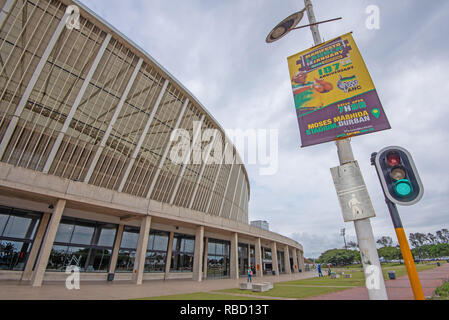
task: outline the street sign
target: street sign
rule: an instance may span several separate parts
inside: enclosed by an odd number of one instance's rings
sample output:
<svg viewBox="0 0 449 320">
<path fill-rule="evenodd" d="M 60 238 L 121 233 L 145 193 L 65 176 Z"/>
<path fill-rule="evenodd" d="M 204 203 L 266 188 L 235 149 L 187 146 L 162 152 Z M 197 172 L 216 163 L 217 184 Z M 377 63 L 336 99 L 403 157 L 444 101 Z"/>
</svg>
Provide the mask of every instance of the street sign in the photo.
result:
<svg viewBox="0 0 449 320">
<path fill-rule="evenodd" d="M 391 128 L 369 73 L 351 33 L 341 36 L 289 57 L 288 62 L 296 110 L 303 147 L 375 132 Z"/>
<path fill-rule="evenodd" d="M 375 212 L 357 161 L 354 161 L 335 168 L 331 168 L 331 172 L 339 200 L 340 206 L 342 210 L 344 221 L 347 222 L 365 219 L 375 217 Z"/>
</svg>

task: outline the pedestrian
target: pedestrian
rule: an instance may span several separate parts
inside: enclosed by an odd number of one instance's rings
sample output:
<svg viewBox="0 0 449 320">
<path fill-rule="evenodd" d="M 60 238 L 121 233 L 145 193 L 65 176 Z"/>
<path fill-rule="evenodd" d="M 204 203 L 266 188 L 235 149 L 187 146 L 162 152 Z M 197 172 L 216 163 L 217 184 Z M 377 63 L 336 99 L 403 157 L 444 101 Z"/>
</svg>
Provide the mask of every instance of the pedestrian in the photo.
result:
<svg viewBox="0 0 449 320">
<path fill-rule="evenodd" d="M 330 264 L 328 266 L 328 276 L 331 276 L 332 272 Z"/>
<path fill-rule="evenodd" d="M 321 269 L 321 264 L 318 264 L 317 267 L 319 277 L 323 277 L 323 275 Z"/>
<path fill-rule="evenodd" d="M 248 268 L 248 280 L 246 280 L 250 283 L 252 282 L 252 278 L 253 272 L 251 268 Z"/>
</svg>

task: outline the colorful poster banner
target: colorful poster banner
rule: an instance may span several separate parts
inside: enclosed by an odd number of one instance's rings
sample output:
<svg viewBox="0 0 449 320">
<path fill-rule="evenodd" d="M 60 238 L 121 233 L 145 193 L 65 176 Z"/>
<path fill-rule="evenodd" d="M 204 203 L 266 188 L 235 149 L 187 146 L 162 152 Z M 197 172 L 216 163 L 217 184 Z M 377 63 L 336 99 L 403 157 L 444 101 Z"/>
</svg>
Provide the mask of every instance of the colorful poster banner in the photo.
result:
<svg viewBox="0 0 449 320">
<path fill-rule="evenodd" d="M 385 114 L 372 80 L 365 64 L 351 33 L 349 33 L 289 57 L 288 62 L 296 110 L 302 142 L 302 147 L 310 146 L 336 140 L 343 139 L 384 130 L 392 129 Z"/>
</svg>

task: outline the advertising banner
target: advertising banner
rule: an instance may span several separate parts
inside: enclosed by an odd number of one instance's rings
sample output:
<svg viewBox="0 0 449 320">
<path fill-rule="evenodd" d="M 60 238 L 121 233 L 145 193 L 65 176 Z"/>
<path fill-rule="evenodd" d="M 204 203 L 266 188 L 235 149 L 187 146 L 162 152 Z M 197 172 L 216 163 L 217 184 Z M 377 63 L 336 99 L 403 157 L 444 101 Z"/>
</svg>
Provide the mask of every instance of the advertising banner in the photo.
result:
<svg viewBox="0 0 449 320">
<path fill-rule="evenodd" d="M 288 62 L 296 110 L 303 147 L 375 132 L 391 128 L 380 101 L 372 80 L 351 33 L 349 33 L 289 57 Z"/>
</svg>

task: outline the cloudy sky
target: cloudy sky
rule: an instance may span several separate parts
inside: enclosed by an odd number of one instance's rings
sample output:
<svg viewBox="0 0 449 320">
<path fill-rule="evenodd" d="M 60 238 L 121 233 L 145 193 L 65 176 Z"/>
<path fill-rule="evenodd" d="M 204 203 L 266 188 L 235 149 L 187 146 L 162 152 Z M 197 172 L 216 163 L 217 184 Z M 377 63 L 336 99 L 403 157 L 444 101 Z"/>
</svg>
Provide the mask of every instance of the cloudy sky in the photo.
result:
<svg viewBox="0 0 449 320">
<path fill-rule="evenodd" d="M 271 230 L 293 238 L 303 244 L 306 257 L 317 257 L 327 249 L 344 247 L 340 229 L 346 228 L 346 240 L 356 240 L 354 223 L 344 223 L 329 169 L 339 165 L 335 143 L 329 143 L 301 149 L 286 57 L 314 46 L 309 28 L 292 32 L 274 44 L 265 44 L 265 38 L 274 26 L 288 16 L 304 7 L 302 0 L 191 0 L 187 1 L 175 0 L 82 0 L 82 2 L 146 51 L 192 92 L 225 129 L 279 129 L 279 171 L 273 176 L 261 176 L 257 165 L 247 165 L 251 185 L 250 220 L 268 220 Z M 449 107 L 446 96 L 449 92 L 449 80 L 446 74 L 449 70 L 448 45 L 445 40 L 449 31 L 449 2 L 445 0 L 422 1 L 418 0 L 345 0 L 314 0 L 314 8 L 318 21 L 340 17 L 344 20 L 321 25 L 320 30 L 323 40 L 329 40 L 351 31 L 371 74 L 392 127 L 390 130 L 354 138 L 352 144 L 354 154 L 361 167 L 377 216 L 371 220 L 375 237 L 390 236 L 396 240 L 394 231 L 374 168 L 370 166 L 370 154 L 387 146 L 396 145 L 404 147 L 412 153 L 425 187 L 425 194 L 421 202 L 415 206 L 399 208 L 406 233 L 419 232 L 432 232 L 449 227 L 448 197 L 449 185 L 449 171 L 445 165 L 448 161 Z M 365 22 L 369 16 L 365 12 L 368 5 L 377 5 L 380 10 L 380 30 L 367 30 Z M 308 23 L 306 16 L 300 25 Z"/>
</svg>

